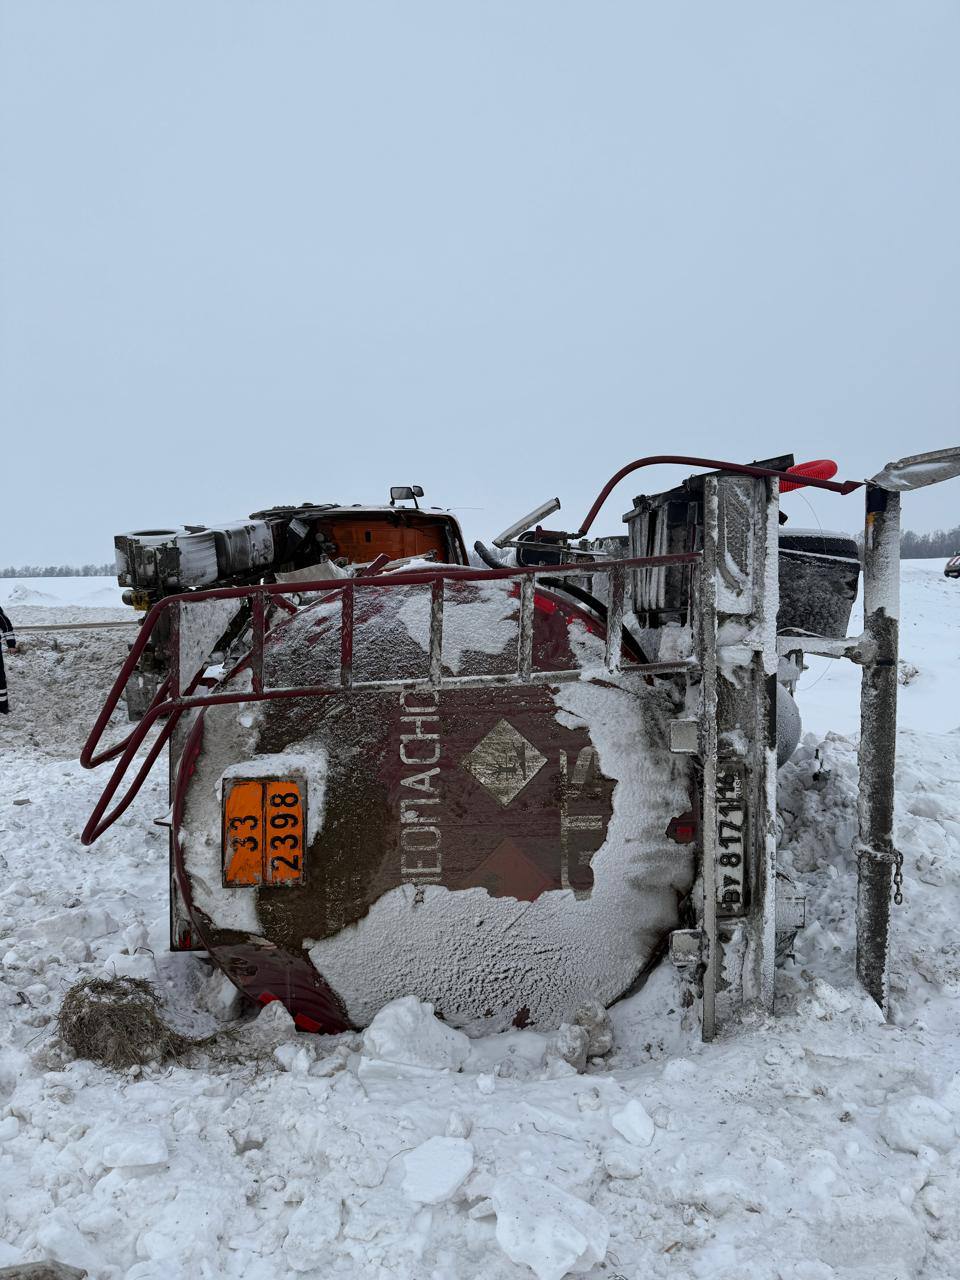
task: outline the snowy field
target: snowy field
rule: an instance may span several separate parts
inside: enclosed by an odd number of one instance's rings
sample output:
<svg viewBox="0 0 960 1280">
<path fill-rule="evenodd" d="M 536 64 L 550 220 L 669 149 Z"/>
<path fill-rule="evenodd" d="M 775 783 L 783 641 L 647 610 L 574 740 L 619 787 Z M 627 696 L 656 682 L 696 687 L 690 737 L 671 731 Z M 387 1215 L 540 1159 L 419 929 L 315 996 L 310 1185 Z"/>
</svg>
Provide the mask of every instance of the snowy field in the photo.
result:
<svg viewBox="0 0 960 1280">
<path fill-rule="evenodd" d="M 92 577 L 70 577 L 6 578 L 0 579 L 0 604 L 6 609 L 14 609 L 26 606 L 39 606 L 122 607 L 122 589 L 118 585 L 115 577 L 96 576 Z"/>
<path fill-rule="evenodd" d="M 626 1280 L 953 1280 L 960 1272 L 960 589 L 934 560 L 904 565 L 902 658 L 916 670 L 901 689 L 897 838 L 905 856 L 905 903 L 893 913 L 893 1021 L 886 1025 L 853 981 L 856 669 L 811 667 L 800 690 L 809 734 L 781 775 L 782 862 L 807 898 L 807 927 L 779 972 L 778 1011 L 704 1047 L 679 1003 L 671 969 L 659 968 L 640 993 L 612 1008 L 613 1049 L 578 1073 L 548 1036 L 527 1029 L 469 1041 L 413 1000 L 389 1006 L 363 1036 L 298 1036 L 278 1004 L 246 1017 L 201 956 L 167 954 L 166 832 L 153 823 L 167 808 L 161 769 L 121 820 L 90 850 L 78 834 L 104 782 L 76 764 L 81 742 L 129 643 L 129 632 L 30 634 L 7 664 L 13 712 L 0 723 L 0 1008 L 0 1265 L 48 1256 L 86 1269 L 93 1280 L 193 1280 L 361 1277 L 365 1280 L 557 1280 L 568 1274 Z M 83 975 L 145 975 L 166 994 L 169 1017 L 194 1034 L 222 1029 L 215 1044 L 176 1064 L 115 1075 L 60 1050 L 52 1027 L 64 990 Z M 0 599 L 16 622 L 123 614 L 111 580 L 0 581 Z M 12 596 L 21 587 L 57 598 Z"/>
</svg>

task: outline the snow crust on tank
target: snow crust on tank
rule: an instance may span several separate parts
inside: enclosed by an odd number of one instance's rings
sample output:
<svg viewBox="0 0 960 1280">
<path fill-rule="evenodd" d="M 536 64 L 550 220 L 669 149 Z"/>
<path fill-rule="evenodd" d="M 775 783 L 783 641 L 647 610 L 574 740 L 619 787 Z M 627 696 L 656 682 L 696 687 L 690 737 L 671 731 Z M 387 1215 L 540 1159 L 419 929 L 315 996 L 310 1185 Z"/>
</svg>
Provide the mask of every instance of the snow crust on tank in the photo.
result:
<svg viewBox="0 0 960 1280">
<path fill-rule="evenodd" d="M 178 831 L 179 845 L 188 865 L 193 903 L 205 914 L 225 928 L 258 933 L 260 929 L 255 896 L 241 892 L 227 892 L 222 888 L 221 805 L 222 779 L 237 761 L 251 758 L 255 749 L 259 708 L 241 705 L 207 708 L 204 726 L 204 753 L 211 759 L 213 779 L 207 786 L 192 786 L 187 793 L 187 811 Z"/>
<path fill-rule="evenodd" d="M 455 673 L 460 673 L 465 653 L 501 654 L 517 637 L 517 601 L 505 592 L 499 582 L 475 583 L 477 599 L 467 602 L 458 602 L 455 608 L 445 611 L 442 641 L 442 661 Z M 398 615 L 409 635 L 425 653 L 429 653 L 430 635 L 430 611 L 422 589 L 418 597 L 412 595 L 402 604 Z"/>
</svg>

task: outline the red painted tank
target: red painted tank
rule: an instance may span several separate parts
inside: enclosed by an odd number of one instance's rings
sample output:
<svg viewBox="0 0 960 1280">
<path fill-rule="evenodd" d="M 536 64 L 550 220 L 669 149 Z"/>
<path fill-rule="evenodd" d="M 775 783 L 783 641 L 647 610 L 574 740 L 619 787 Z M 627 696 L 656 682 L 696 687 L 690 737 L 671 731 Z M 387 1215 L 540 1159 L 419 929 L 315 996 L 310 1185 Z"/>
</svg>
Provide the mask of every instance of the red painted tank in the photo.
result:
<svg viewBox="0 0 960 1280">
<path fill-rule="evenodd" d="M 586 996 L 609 1003 L 629 988 L 674 925 L 693 873 L 691 850 L 665 837 L 671 819 L 689 808 L 685 758 L 670 755 L 664 745 L 672 688 L 648 685 L 629 669 L 616 678 L 556 685 L 379 692 L 352 690 L 325 697 L 210 707 L 197 720 L 181 763 L 173 804 L 177 871 L 184 901 L 203 943 L 233 981 L 255 1000 L 281 999 L 305 1029 L 334 1031 L 365 1024 L 388 1000 L 410 993 L 431 1001 L 445 1019 L 468 1030 L 563 1021 Z M 449 582 L 444 620 L 444 666 L 451 674 L 494 677 L 515 671 L 518 601 L 515 582 Z M 430 588 L 407 587 L 357 598 L 353 680 L 423 678 L 427 670 Z M 321 599 L 269 632 L 264 675 L 273 687 L 333 683 L 340 664 L 339 602 Z M 539 590 L 535 598 L 534 667 L 555 671 L 576 669 L 604 643 L 598 623 L 562 595 Z"/>
</svg>

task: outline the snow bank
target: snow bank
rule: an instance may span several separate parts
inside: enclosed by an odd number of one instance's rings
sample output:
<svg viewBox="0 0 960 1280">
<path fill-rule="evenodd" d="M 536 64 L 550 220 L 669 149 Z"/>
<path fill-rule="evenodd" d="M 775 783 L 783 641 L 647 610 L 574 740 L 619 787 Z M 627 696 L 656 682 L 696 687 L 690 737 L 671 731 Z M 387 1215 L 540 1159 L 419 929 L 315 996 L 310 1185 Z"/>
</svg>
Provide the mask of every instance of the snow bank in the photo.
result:
<svg viewBox="0 0 960 1280">
<path fill-rule="evenodd" d="M 122 590 L 114 576 L 78 576 L 70 577 L 0 578 L 0 605 L 41 605 L 53 607 L 62 607 L 68 605 L 118 607 L 122 606 Z"/>
</svg>

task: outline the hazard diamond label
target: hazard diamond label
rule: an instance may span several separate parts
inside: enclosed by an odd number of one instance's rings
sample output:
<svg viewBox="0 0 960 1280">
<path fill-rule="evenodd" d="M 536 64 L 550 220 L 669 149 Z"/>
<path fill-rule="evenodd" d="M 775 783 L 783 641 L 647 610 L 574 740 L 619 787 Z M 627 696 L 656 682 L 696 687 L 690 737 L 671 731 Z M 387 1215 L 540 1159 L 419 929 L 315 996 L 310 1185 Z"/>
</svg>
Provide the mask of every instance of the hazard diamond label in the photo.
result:
<svg viewBox="0 0 960 1280">
<path fill-rule="evenodd" d="M 505 807 L 511 803 L 544 766 L 548 759 L 515 728 L 502 718 L 461 761 L 462 766 Z"/>
</svg>

